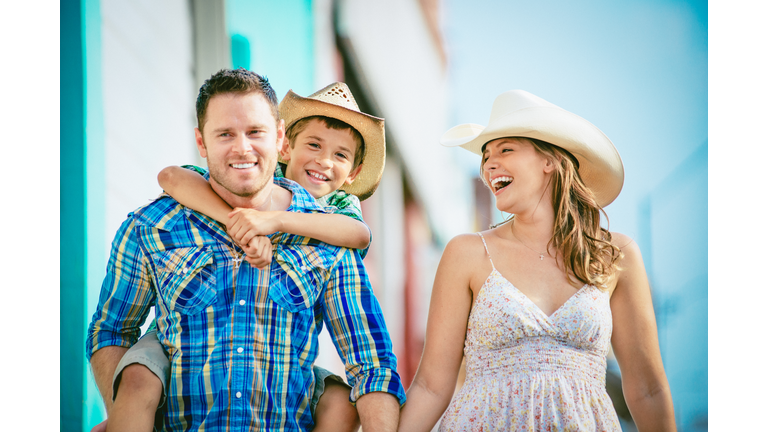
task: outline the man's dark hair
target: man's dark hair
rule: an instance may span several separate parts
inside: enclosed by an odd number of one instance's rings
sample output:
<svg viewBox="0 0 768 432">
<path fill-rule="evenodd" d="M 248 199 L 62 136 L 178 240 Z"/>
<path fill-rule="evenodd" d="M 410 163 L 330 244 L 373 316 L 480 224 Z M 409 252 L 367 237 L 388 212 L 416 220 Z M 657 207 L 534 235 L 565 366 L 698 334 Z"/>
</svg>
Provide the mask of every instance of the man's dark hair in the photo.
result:
<svg viewBox="0 0 768 432">
<path fill-rule="evenodd" d="M 202 132 L 209 100 L 214 96 L 220 94 L 232 93 L 239 94 L 257 93 L 262 94 L 269 103 L 273 116 L 277 122 L 279 120 L 278 101 L 274 90 L 266 78 L 241 67 L 237 69 L 223 69 L 217 72 L 204 82 L 200 88 L 196 103 L 196 110 L 198 127 Z"/>
</svg>

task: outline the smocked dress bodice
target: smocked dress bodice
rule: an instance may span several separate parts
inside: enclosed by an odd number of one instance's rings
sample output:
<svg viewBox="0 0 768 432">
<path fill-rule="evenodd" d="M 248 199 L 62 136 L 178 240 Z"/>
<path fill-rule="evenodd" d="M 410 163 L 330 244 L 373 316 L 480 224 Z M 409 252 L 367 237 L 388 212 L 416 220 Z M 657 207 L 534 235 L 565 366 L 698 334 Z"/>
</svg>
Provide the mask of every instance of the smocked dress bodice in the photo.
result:
<svg viewBox="0 0 768 432">
<path fill-rule="evenodd" d="M 584 431 L 621 431 L 618 418 L 605 388 L 606 359 L 610 346 L 612 323 L 609 293 L 586 284 L 549 317 L 525 295 L 495 269 L 491 260 L 493 269 L 478 294 L 469 317 L 464 350 L 466 365 L 466 378 L 463 386 L 453 399 L 441 421 L 440 431 L 496 431 L 507 430 Z"/>
</svg>

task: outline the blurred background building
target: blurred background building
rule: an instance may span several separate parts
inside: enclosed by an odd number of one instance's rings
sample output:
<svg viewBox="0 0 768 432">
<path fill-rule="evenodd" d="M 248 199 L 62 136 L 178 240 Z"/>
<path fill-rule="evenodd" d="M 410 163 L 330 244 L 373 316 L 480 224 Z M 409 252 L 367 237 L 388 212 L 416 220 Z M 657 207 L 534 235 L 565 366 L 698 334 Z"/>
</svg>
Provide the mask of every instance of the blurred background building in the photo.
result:
<svg viewBox="0 0 768 432">
<path fill-rule="evenodd" d="M 442 148 L 436 141 L 447 128 L 463 122 L 486 124 L 495 95 L 514 88 L 525 89 L 590 120 L 610 136 L 624 158 L 627 174 L 623 194 L 607 209 L 612 228 L 634 237 L 641 246 L 652 286 L 663 359 L 673 393 L 678 427 L 681 431 L 707 430 L 707 244 L 707 3 L 674 1 L 608 3 L 596 1 L 575 5 L 560 1 L 515 6 L 509 2 L 442 0 L 284 0 L 168 0 L 163 1 L 65 0 L 61 2 L 61 275 L 60 423 L 63 431 L 87 431 L 104 417 L 102 405 L 85 357 L 85 332 L 96 304 L 112 237 L 128 213 L 160 194 L 155 177 L 165 165 L 204 164 L 194 147 L 195 99 L 202 81 L 221 68 L 241 66 L 267 76 L 281 98 L 290 88 L 304 97 L 334 81 L 347 82 L 364 112 L 386 118 L 387 162 L 378 191 L 361 205 L 374 237 L 365 263 L 386 317 L 406 389 L 415 373 L 422 350 L 432 282 L 445 243 L 458 233 L 479 231 L 502 218 L 477 176 L 480 158 L 460 150 Z M 324 339 L 318 362 L 338 373 L 344 370 L 328 337 Z"/>
</svg>

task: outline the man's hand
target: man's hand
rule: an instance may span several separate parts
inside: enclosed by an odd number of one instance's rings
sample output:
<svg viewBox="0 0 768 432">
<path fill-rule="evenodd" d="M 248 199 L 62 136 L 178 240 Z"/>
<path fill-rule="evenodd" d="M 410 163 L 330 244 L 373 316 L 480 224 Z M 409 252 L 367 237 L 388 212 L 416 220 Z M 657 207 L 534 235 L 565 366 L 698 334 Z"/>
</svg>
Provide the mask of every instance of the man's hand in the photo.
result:
<svg viewBox="0 0 768 432">
<path fill-rule="evenodd" d="M 241 246 L 248 245 L 253 238 L 257 236 L 265 236 L 281 230 L 281 222 L 278 217 L 281 212 L 264 212 L 251 209 L 241 208 L 237 208 L 229 214 L 229 221 L 227 224 L 227 231 L 232 238 Z"/>
<path fill-rule="evenodd" d="M 254 267 L 263 270 L 267 269 L 271 262 L 272 258 L 272 244 L 269 238 L 264 236 L 255 236 L 250 241 L 243 249 L 246 254 L 245 260 Z"/>
</svg>

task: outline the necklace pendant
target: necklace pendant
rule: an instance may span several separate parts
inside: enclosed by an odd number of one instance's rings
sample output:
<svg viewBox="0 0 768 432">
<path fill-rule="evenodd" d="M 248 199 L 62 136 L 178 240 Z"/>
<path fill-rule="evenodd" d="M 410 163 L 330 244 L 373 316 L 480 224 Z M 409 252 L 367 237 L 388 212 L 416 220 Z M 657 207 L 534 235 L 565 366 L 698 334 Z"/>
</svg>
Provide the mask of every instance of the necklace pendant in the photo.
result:
<svg viewBox="0 0 768 432">
<path fill-rule="evenodd" d="M 540 254 L 540 260 L 543 261 L 544 255 L 542 254 Z"/>
</svg>

